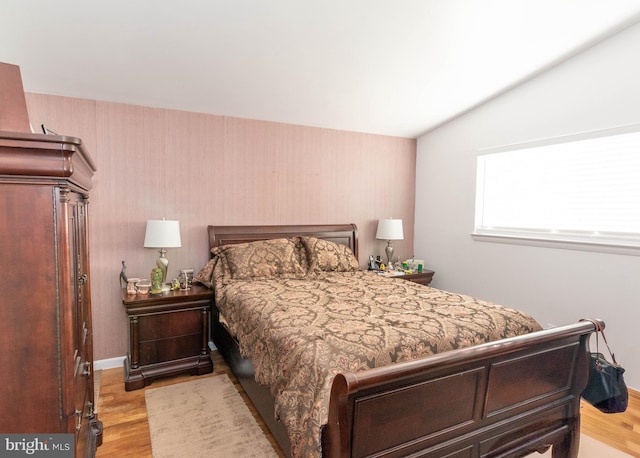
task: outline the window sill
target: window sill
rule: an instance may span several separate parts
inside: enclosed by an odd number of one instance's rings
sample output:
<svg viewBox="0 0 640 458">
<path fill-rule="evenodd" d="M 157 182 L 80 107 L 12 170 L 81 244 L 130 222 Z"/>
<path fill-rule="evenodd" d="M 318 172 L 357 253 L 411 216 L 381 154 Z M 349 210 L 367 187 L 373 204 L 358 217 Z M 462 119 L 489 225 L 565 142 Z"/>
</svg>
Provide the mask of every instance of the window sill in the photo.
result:
<svg viewBox="0 0 640 458">
<path fill-rule="evenodd" d="M 525 236 L 472 233 L 471 236 L 473 240 L 481 242 L 498 243 L 532 246 L 550 248 L 604 253 L 626 255 L 640 256 L 640 246 L 607 242 L 594 242 L 554 239 L 531 236 Z"/>
</svg>

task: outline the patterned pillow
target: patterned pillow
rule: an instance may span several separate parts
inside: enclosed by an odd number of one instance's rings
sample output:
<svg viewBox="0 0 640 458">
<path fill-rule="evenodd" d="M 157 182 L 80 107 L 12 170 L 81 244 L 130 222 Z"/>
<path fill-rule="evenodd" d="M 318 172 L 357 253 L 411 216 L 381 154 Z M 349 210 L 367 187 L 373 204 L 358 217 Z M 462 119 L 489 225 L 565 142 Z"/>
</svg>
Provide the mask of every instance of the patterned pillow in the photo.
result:
<svg viewBox="0 0 640 458">
<path fill-rule="evenodd" d="M 213 281 L 212 277 L 214 269 L 219 258 L 216 257 L 209 260 L 205 266 L 193 277 L 193 281 L 200 283 L 209 288 L 213 288 Z"/>
<path fill-rule="evenodd" d="M 349 247 L 326 240 L 320 239 L 313 237 L 301 237 L 302 244 L 304 245 L 307 258 L 309 272 L 346 272 L 359 270 L 359 264 L 357 259 Z"/>
<path fill-rule="evenodd" d="M 260 279 L 281 277 L 290 278 L 304 277 L 306 270 L 301 263 L 301 254 L 304 250 L 298 237 L 284 238 L 226 245 L 212 249 L 212 253 L 220 259 L 225 267 L 221 272 L 230 279 L 239 280 Z"/>
</svg>

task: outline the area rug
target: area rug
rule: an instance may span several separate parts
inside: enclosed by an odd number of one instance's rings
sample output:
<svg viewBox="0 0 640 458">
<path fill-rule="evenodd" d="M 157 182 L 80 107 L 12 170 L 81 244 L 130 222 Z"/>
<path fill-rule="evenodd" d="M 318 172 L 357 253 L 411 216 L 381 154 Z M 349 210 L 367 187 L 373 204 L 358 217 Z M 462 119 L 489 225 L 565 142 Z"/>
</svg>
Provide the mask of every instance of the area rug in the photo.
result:
<svg viewBox="0 0 640 458">
<path fill-rule="evenodd" d="M 145 395 L 152 447 L 153 458 L 187 457 L 191 458 L 204 457 L 279 457 L 269 442 L 231 381 L 226 374 L 216 376 L 203 377 L 190 381 L 153 389 L 146 389 Z"/>
</svg>

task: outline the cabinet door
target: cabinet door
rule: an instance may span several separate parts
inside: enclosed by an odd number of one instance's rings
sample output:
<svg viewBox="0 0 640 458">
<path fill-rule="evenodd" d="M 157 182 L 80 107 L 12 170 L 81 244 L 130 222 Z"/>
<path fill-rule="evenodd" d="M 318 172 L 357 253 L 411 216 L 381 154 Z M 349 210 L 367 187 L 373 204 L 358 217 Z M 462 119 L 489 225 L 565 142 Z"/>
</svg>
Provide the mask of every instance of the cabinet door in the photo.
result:
<svg viewBox="0 0 640 458">
<path fill-rule="evenodd" d="M 81 427 L 78 437 L 77 450 L 81 453 L 91 447 L 89 438 L 91 434 L 90 423 L 94 416 L 92 336 L 91 303 L 88 246 L 88 225 L 87 204 L 84 199 L 78 201 L 74 209 L 74 217 L 76 234 L 75 238 L 76 242 L 75 248 L 76 296 L 75 308 L 76 312 L 76 327 L 78 339 L 77 344 L 77 369 L 75 374 L 76 410 L 82 412 Z"/>
<path fill-rule="evenodd" d="M 78 456 L 84 456 L 89 443 L 90 421 L 93 416 L 93 394 L 91 350 L 91 329 L 90 300 L 87 246 L 87 223 L 86 206 L 83 196 L 62 188 L 60 192 L 61 214 L 59 232 L 59 257 L 61 261 L 60 270 L 63 273 L 60 278 L 61 301 L 64 319 L 63 323 L 63 358 L 67 365 L 63 380 L 68 381 L 64 391 L 67 397 L 63 401 L 67 415 L 67 431 L 76 434 Z"/>
<path fill-rule="evenodd" d="M 58 352 L 59 320 L 57 290 L 57 262 L 54 247 L 55 228 L 52 187 L 4 182 L 0 179 L 0 214 L 4 220 L 0 224 L 0 252 L 2 256 L 2 273 L 3 289 L 0 295 L 0 349 L 0 367 L 3 372 L 0 397 L 0 433 L 21 433 L 60 432 L 60 364 Z"/>
</svg>

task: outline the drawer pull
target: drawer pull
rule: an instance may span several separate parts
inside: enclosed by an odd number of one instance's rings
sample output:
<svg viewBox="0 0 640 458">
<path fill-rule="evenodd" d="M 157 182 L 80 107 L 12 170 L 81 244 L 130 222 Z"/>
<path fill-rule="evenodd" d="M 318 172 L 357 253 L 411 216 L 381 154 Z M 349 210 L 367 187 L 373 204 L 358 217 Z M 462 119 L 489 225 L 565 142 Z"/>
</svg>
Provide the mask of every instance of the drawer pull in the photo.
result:
<svg viewBox="0 0 640 458">
<path fill-rule="evenodd" d="M 76 427 L 76 431 L 80 431 L 80 430 L 82 427 L 82 411 L 78 410 L 75 410 L 75 412 L 77 419 Z"/>
</svg>

